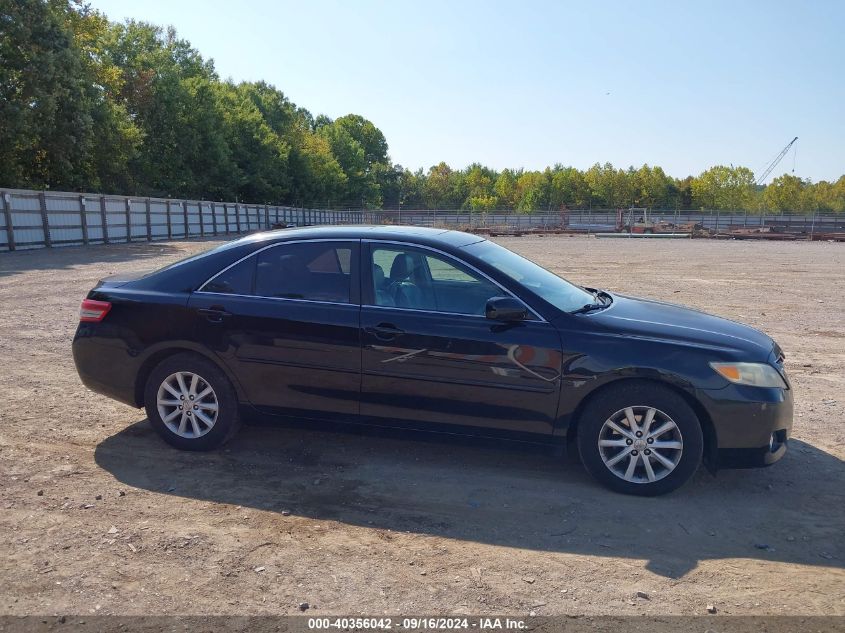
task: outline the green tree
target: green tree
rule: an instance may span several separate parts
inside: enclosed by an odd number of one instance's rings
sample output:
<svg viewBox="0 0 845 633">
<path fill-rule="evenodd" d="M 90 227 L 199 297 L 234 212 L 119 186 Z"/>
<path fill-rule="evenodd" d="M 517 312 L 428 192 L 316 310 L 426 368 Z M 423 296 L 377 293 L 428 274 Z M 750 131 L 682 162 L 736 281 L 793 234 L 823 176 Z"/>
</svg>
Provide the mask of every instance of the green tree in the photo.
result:
<svg viewBox="0 0 845 633">
<path fill-rule="evenodd" d="M 520 175 L 516 183 L 516 193 L 517 199 L 516 208 L 521 211 L 526 212 L 534 210 L 548 210 L 551 204 L 552 182 L 550 170 L 546 172 L 525 172 Z"/>
<path fill-rule="evenodd" d="M 108 101 L 109 77 L 100 73 L 87 29 L 101 35 L 103 24 L 99 16 L 82 7 L 78 14 L 67 0 L 5 0 L 0 10 L 0 145 L 0 179 L 6 184 L 22 187 L 78 189 L 110 180 L 131 154 L 139 138 L 126 113 Z M 105 152 L 113 154 L 111 164 L 104 157 Z M 100 171 L 109 172 L 104 180 Z"/>
<path fill-rule="evenodd" d="M 842 212 L 845 211 L 845 176 L 841 176 L 834 184 L 827 181 L 821 181 L 815 184 L 807 187 L 808 193 L 812 196 L 811 209 L 826 211 Z"/>
<path fill-rule="evenodd" d="M 585 180 L 590 189 L 592 206 L 605 207 L 610 208 L 627 206 L 631 203 L 628 179 L 626 173 L 620 169 L 615 169 L 612 164 L 608 162 L 603 165 L 597 163 L 587 170 L 585 174 Z"/>
<path fill-rule="evenodd" d="M 671 205 L 670 195 L 673 190 L 673 184 L 660 167 L 652 167 L 644 165 L 637 170 L 631 173 L 629 178 L 632 206 L 652 208 L 666 208 Z"/>
<path fill-rule="evenodd" d="M 370 121 L 359 115 L 349 114 L 334 121 L 335 126 L 344 130 L 360 145 L 364 152 L 364 157 L 368 169 L 377 164 L 388 164 L 388 145 L 382 132 Z"/>
<path fill-rule="evenodd" d="M 463 206 L 473 210 L 488 210 L 496 207 L 498 201 L 494 189 L 494 183 L 497 178 L 497 174 L 488 168 L 477 163 L 470 165 L 463 177 L 463 183 L 467 193 Z"/>
<path fill-rule="evenodd" d="M 467 196 L 463 178 L 460 172 L 453 171 L 444 161 L 429 169 L 426 179 L 425 192 L 425 200 L 429 208 L 450 209 L 460 208 Z"/>
<path fill-rule="evenodd" d="M 800 178 L 788 173 L 773 179 L 771 183 L 767 185 L 763 193 L 763 199 L 766 210 L 782 213 L 787 212 L 801 212 L 813 210 L 814 204 L 809 184 Z"/>
<path fill-rule="evenodd" d="M 252 97 L 252 85 L 246 84 L 217 83 L 216 87 L 218 103 L 223 114 L 223 129 L 237 177 L 236 188 L 240 199 L 256 202 L 275 203 L 288 199 L 291 187 L 288 161 L 291 147 L 285 138 L 276 133 L 267 121 Z"/>
<path fill-rule="evenodd" d="M 327 140 L 319 134 L 309 133 L 301 138 L 301 144 L 296 147 L 291 157 L 292 167 L 297 177 L 293 180 L 291 195 L 288 200 L 299 206 L 312 206 L 322 204 L 334 205 L 345 199 L 347 183 L 347 177 L 333 153 Z"/>
<path fill-rule="evenodd" d="M 210 62 L 206 62 L 186 41 L 178 38 L 173 28 L 166 30 L 141 22 L 129 21 L 125 24 L 112 26 L 101 53 L 107 63 L 120 69 L 119 92 L 114 99 L 124 108 L 143 135 L 143 143 L 128 166 L 133 176 L 132 193 L 178 196 L 194 195 L 204 190 L 204 183 L 195 181 L 201 172 L 215 165 L 215 158 L 190 154 L 193 147 L 219 154 L 221 164 L 212 171 L 228 175 L 231 165 L 226 163 L 227 152 L 220 147 L 220 132 L 222 109 L 214 102 L 220 95 L 218 79 Z M 233 193 L 237 191 L 238 174 L 234 173 L 229 181 L 215 186 L 220 193 Z M 210 197 L 216 192 L 209 191 L 205 194 Z M 204 134 L 211 138 L 199 138 Z"/>
<path fill-rule="evenodd" d="M 421 168 L 413 172 L 407 169 L 402 170 L 399 181 L 399 191 L 401 198 L 402 208 L 417 209 L 426 207 L 425 201 L 426 197 L 426 176 Z"/>
<path fill-rule="evenodd" d="M 558 208 L 568 207 L 573 208 L 585 207 L 589 205 L 590 195 L 590 190 L 583 173 L 572 167 L 564 167 L 556 165 L 552 174 L 552 183 L 551 202 L 553 207 Z"/>
<path fill-rule="evenodd" d="M 754 176 L 752 171 L 745 167 L 738 167 L 718 165 L 703 172 L 691 181 L 692 204 L 697 208 L 723 210 L 752 210 L 754 202 Z"/>
<path fill-rule="evenodd" d="M 525 212 L 573 207 L 667 207 L 792 212 L 828 211 L 845 212 L 845 178 L 815 183 L 787 174 L 774 179 L 767 187 L 756 186 L 751 169 L 717 164 L 695 177 L 672 179 L 658 165 L 624 169 L 597 163 L 585 171 L 559 165 L 535 171 L 505 169 L 500 172 L 476 162 L 459 171 L 442 162 L 425 171 L 412 171 L 391 163 L 385 136 L 370 120 L 352 113 L 334 120 L 324 115 L 314 115 L 290 101 L 281 90 L 263 81 L 234 83 L 219 79 L 213 65 L 173 30 L 141 22 L 114 23 L 79 0 L 0 0 L 0 184 L 7 186 L 100 190 L 118 193 L 200 198 L 237 198 L 247 201 L 306 205 L 464 208 L 475 210 L 506 208 Z"/>
<path fill-rule="evenodd" d="M 504 169 L 499 175 L 494 185 L 495 192 L 499 205 L 506 209 L 513 209 L 516 204 L 516 183 L 520 174 L 509 169 Z"/>
<path fill-rule="evenodd" d="M 346 126 L 338 125 L 334 123 L 318 128 L 317 133 L 328 142 L 330 148 L 346 177 L 346 190 L 344 194 L 344 203 L 350 205 L 380 201 L 380 197 L 377 187 L 368 177 L 369 166 L 364 148 L 350 133 Z"/>
</svg>

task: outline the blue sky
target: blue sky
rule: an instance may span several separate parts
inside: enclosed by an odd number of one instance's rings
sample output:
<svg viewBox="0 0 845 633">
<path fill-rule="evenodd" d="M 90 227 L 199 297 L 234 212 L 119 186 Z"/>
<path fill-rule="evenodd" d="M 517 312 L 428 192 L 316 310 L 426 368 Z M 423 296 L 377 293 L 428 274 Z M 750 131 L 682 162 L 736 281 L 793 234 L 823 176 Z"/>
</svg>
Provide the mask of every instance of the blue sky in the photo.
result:
<svg viewBox="0 0 845 633">
<path fill-rule="evenodd" d="M 799 136 L 795 174 L 816 180 L 837 178 L 845 172 L 845 1 L 654 1 L 602 2 L 388 1 L 158 0 L 92 0 L 91 4 L 114 20 L 133 18 L 174 27 L 206 57 L 213 58 L 219 75 L 237 80 L 266 80 L 313 113 L 336 117 L 352 112 L 368 117 L 386 134 L 392 159 L 408 168 L 428 167 L 442 160 L 457 168 L 476 161 L 495 167 L 541 168 L 558 162 L 583 169 L 600 160 L 624 167 L 646 163 L 660 166 L 679 178 L 719 163 L 749 166 L 758 174 L 793 136 Z M 793 170 L 792 152 L 771 176 Z"/>
</svg>

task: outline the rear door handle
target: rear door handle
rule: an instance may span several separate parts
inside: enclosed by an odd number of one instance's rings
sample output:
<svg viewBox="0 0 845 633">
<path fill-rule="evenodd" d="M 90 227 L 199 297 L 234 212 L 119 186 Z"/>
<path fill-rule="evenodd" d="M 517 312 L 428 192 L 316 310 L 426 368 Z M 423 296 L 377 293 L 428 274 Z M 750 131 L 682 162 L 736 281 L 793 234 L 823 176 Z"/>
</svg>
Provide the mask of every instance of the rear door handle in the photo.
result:
<svg viewBox="0 0 845 633">
<path fill-rule="evenodd" d="M 221 307 L 214 306 L 210 308 L 202 308 L 197 310 L 198 314 L 204 316 L 206 320 L 212 323 L 221 323 L 226 318 L 232 316 L 229 312 L 226 311 Z"/>
<path fill-rule="evenodd" d="M 381 323 L 373 327 L 366 328 L 367 332 L 374 335 L 377 338 L 384 340 L 389 340 L 394 338 L 399 335 L 404 334 L 403 330 L 390 323 Z"/>
</svg>

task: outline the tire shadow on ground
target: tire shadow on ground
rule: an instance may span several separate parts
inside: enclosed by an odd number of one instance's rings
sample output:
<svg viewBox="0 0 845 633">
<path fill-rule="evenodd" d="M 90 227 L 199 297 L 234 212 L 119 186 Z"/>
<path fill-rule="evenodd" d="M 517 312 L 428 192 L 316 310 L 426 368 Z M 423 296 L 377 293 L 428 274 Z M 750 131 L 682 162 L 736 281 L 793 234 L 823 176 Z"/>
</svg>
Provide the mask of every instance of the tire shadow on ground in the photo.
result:
<svg viewBox="0 0 845 633">
<path fill-rule="evenodd" d="M 240 506 L 363 527 L 431 535 L 501 546 L 593 556 L 644 559 L 650 572 L 679 579 L 706 559 L 746 558 L 841 569 L 845 556 L 845 462 L 807 443 L 792 439 L 786 456 L 771 468 L 721 472 L 714 478 L 702 468 L 690 482 L 672 494 L 655 498 L 630 497 L 607 491 L 592 480 L 581 467 L 547 448 L 392 430 L 316 428 L 305 424 L 275 428 L 248 426 L 220 451 L 209 453 L 180 452 L 163 443 L 145 419 L 102 441 L 95 450 L 95 462 L 125 485 L 167 495 Z"/>
</svg>

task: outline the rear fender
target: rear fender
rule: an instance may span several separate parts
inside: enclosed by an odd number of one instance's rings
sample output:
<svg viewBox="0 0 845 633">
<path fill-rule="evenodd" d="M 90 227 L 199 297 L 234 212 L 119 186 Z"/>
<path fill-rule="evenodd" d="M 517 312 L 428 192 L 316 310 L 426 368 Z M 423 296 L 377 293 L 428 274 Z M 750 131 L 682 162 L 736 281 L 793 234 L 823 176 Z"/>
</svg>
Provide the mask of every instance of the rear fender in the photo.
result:
<svg viewBox="0 0 845 633">
<path fill-rule="evenodd" d="M 186 352 L 196 353 L 212 362 L 224 372 L 234 388 L 241 403 L 248 403 L 244 389 L 235 375 L 221 359 L 207 348 L 194 342 L 186 340 L 176 340 L 153 345 L 144 351 L 136 379 L 135 392 L 135 398 L 136 406 L 143 406 L 144 389 L 148 378 L 153 369 L 166 358 L 173 355 Z"/>
</svg>

